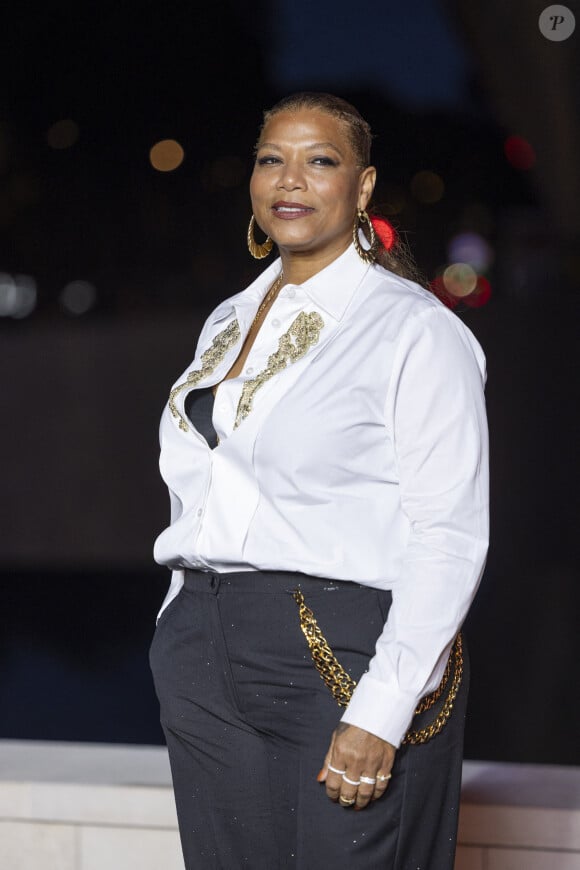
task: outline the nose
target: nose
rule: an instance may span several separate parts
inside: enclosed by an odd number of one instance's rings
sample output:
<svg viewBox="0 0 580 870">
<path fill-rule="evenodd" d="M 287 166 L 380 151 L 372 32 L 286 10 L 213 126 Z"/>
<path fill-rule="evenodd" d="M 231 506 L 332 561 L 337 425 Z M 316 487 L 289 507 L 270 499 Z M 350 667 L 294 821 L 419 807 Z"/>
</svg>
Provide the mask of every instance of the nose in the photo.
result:
<svg viewBox="0 0 580 870">
<path fill-rule="evenodd" d="M 278 188 L 289 191 L 299 189 L 304 189 L 305 185 L 303 173 L 299 166 L 294 161 L 288 161 L 281 165 L 281 169 L 278 181 Z"/>
</svg>

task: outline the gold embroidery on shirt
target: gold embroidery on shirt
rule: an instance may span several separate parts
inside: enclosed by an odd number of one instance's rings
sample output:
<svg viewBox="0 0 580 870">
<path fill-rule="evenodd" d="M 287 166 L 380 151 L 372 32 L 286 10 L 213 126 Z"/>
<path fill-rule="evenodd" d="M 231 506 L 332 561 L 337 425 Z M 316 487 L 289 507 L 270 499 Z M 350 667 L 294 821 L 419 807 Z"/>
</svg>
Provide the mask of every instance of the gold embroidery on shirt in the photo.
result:
<svg viewBox="0 0 580 870">
<path fill-rule="evenodd" d="M 279 338 L 278 350 L 269 356 L 266 367 L 255 377 L 250 380 L 245 381 L 238 405 L 234 429 L 248 416 L 252 409 L 254 393 L 267 381 L 276 374 L 305 355 L 309 348 L 317 344 L 324 321 L 318 312 L 307 313 L 301 312 L 295 319 L 286 333 Z"/>
<path fill-rule="evenodd" d="M 186 432 L 189 431 L 190 426 L 175 404 L 175 400 L 179 393 L 185 389 L 194 387 L 203 379 L 211 374 L 223 359 L 228 351 L 240 339 L 240 331 L 238 321 L 234 320 L 223 330 L 215 336 L 210 347 L 201 355 L 201 369 L 190 371 L 185 381 L 172 389 L 169 398 L 169 409 L 175 418 L 179 417 L 179 428 Z"/>
</svg>

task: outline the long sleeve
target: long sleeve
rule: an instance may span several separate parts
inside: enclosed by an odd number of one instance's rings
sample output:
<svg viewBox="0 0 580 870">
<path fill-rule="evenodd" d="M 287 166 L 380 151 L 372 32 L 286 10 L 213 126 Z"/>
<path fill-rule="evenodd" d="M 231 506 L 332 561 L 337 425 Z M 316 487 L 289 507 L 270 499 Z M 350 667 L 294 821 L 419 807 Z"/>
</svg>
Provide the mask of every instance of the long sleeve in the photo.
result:
<svg viewBox="0 0 580 870">
<path fill-rule="evenodd" d="M 488 442 L 484 395 L 485 365 L 483 354 L 472 334 L 456 316 L 440 306 L 427 308 L 407 319 L 396 350 L 385 410 L 387 427 L 391 430 L 399 480 L 399 500 L 410 529 L 397 580 L 392 587 L 393 602 L 385 628 L 377 643 L 376 652 L 355 691 L 342 720 L 371 731 L 397 747 L 404 736 L 420 697 L 436 688 L 442 676 L 451 645 L 467 613 L 483 573 L 488 545 L 489 519 L 488 475 Z"/>
</svg>

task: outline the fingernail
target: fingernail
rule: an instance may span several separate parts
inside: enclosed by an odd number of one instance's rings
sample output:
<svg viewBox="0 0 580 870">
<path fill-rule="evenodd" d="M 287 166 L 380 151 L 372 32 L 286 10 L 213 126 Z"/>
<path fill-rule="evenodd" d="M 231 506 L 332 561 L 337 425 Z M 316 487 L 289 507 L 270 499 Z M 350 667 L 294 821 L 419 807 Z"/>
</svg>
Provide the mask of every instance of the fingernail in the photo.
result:
<svg viewBox="0 0 580 870">
<path fill-rule="evenodd" d="M 318 782 L 322 782 L 324 780 L 325 770 L 323 767 L 318 774 L 316 778 Z"/>
</svg>

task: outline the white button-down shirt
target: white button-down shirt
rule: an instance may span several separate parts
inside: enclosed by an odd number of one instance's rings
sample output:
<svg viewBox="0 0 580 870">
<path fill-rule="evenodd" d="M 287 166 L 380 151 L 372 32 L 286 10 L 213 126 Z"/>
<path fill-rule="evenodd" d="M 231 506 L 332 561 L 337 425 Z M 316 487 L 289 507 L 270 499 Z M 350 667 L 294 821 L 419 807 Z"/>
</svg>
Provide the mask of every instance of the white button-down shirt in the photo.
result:
<svg viewBox="0 0 580 870">
<path fill-rule="evenodd" d="M 220 304 L 204 325 L 193 363 L 176 382 L 161 422 L 161 471 L 170 491 L 171 523 L 155 542 L 155 560 L 175 570 L 164 606 L 180 591 L 186 567 L 217 571 L 280 570 L 350 581 L 392 591 L 393 603 L 367 672 L 359 681 L 343 719 L 399 746 L 420 698 L 439 684 L 452 642 L 467 613 L 483 571 L 488 545 L 488 446 L 484 395 L 485 359 L 477 340 L 460 319 L 427 290 L 378 266 L 365 266 L 352 248 L 302 285 L 285 285 L 269 311 L 239 376 L 219 384 L 212 419 L 220 441 L 213 451 L 188 420 L 182 405 L 189 390 L 220 383 L 238 356 L 259 304 L 281 269 L 279 260 L 273 263 L 247 289 Z"/>
</svg>

